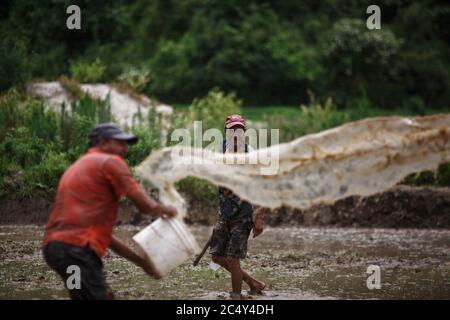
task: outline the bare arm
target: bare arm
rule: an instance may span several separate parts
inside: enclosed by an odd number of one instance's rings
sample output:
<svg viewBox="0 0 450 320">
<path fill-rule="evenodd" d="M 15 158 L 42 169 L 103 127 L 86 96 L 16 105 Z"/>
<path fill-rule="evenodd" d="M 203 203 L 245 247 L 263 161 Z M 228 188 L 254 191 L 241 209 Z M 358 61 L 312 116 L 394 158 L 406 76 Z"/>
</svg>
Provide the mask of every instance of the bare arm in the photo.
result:
<svg viewBox="0 0 450 320">
<path fill-rule="evenodd" d="M 142 213 L 147 214 L 154 216 L 161 216 L 164 218 L 176 216 L 177 212 L 175 208 L 171 206 L 165 206 L 160 204 L 147 195 L 142 188 L 132 190 L 127 196 L 138 208 Z"/>
<path fill-rule="evenodd" d="M 127 193 L 127 197 L 133 202 L 142 213 L 151 215 L 156 217 L 159 216 L 166 218 L 174 217 L 177 213 L 176 209 L 171 206 L 165 206 L 160 204 L 147 195 L 144 191 L 142 187 L 131 190 L 133 191 Z M 147 259 L 133 252 L 128 246 L 115 236 L 113 235 L 109 246 L 111 250 L 144 269 L 144 271 L 155 279 L 159 279 L 162 277 L 151 262 Z"/>
<path fill-rule="evenodd" d="M 161 205 L 146 194 L 143 187 L 134 179 L 125 161 L 120 156 L 112 156 L 104 162 L 102 169 L 105 175 L 109 180 L 115 190 L 117 195 L 126 195 L 138 208 L 142 213 L 157 216 L 161 216 L 164 218 L 176 216 L 176 210 L 174 207 Z"/>
<path fill-rule="evenodd" d="M 151 262 L 137 254 L 133 251 L 124 243 L 121 240 L 114 236 L 113 235 L 109 246 L 112 251 L 137 265 L 138 266 L 144 269 L 145 272 L 156 279 L 160 279 L 161 276 L 156 270 Z"/>
</svg>

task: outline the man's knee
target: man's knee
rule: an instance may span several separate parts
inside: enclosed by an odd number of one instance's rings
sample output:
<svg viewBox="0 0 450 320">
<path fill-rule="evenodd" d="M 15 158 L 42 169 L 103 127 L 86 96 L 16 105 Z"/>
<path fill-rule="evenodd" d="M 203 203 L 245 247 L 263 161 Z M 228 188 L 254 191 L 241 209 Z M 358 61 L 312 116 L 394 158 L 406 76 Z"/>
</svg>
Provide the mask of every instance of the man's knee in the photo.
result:
<svg viewBox="0 0 450 320">
<path fill-rule="evenodd" d="M 229 256 L 227 257 L 227 261 L 230 266 L 230 267 L 235 268 L 240 268 L 240 259 L 239 257 Z"/>
<path fill-rule="evenodd" d="M 220 264 L 226 262 L 226 259 L 222 256 L 217 255 L 213 254 L 212 257 L 212 261 L 215 263 Z"/>
</svg>

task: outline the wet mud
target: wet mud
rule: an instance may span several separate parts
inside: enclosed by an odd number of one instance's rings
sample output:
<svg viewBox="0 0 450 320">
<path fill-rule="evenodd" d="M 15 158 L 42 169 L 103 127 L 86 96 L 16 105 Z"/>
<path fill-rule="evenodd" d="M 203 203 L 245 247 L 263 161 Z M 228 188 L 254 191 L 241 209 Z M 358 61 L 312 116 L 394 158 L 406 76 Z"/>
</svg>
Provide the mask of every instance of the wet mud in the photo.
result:
<svg viewBox="0 0 450 320">
<path fill-rule="evenodd" d="M 267 289 L 264 296 L 247 296 L 248 299 L 444 299 L 450 299 L 450 230 L 421 229 L 343 228 L 317 227 L 313 228 L 286 227 L 268 227 L 259 238 L 249 240 L 249 257 L 243 261 L 243 268 L 267 283 Z M 104 259 L 106 278 L 118 299 L 227 299 L 231 286 L 230 276 L 224 269 L 214 271 L 208 268 L 210 258 L 207 253 L 196 268 L 188 261 L 161 280 L 153 280 L 137 267 L 109 251 Z M 0 299 L 68 299 L 67 294 L 59 277 L 45 265 L 40 249 L 43 227 L 36 225 L 2 225 L 0 229 Z M 116 235 L 133 246 L 131 238 L 142 226 L 122 225 L 115 230 Z M 366 273 L 370 265 L 380 266 L 380 289 L 369 289 L 366 282 L 370 274 Z M 201 246 L 207 239 L 212 227 L 193 225 L 191 229 Z M 244 292 L 248 289 L 244 283 Z"/>
</svg>

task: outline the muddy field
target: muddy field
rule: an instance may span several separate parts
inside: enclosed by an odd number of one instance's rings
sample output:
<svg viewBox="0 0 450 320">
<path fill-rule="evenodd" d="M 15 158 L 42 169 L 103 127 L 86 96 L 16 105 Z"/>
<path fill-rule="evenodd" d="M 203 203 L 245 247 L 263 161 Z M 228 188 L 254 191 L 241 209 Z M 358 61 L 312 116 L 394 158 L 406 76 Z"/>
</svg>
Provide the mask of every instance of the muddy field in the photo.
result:
<svg viewBox="0 0 450 320">
<path fill-rule="evenodd" d="M 244 262 L 244 268 L 268 283 L 267 295 L 260 297 L 250 296 L 251 299 L 450 299 L 450 230 L 400 229 L 326 228 L 268 227 L 261 236 L 249 241 L 249 257 Z M 193 267 L 189 261 L 175 270 L 168 277 L 158 281 L 150 279 L 137 267 L 112 253 L 108 253 L 104 260 L 107 279 L 118 299 L 227 299 L 231 286 L 229 275 L 222 268 L 215 272 L 208 268 L 209 256 L 205 256 L 198 267 Z M 2 225 L 0 229 L 0 299 L 68 299 L 59 277 L 45 265 L 39 248 L 43 227 L 35 225 Z M 381 289 L 368 290 L 366 282 L 368 276 L 366 272 L 369 265 L 378 265 L 381 269 Z M 124 225 L 117 228 L 116 234 L 130 244 L 132 236 L 143 227 Z M 205 226 L 190 226 L 201 246 L 206 240 L 212 228 Z"/>
</svg>

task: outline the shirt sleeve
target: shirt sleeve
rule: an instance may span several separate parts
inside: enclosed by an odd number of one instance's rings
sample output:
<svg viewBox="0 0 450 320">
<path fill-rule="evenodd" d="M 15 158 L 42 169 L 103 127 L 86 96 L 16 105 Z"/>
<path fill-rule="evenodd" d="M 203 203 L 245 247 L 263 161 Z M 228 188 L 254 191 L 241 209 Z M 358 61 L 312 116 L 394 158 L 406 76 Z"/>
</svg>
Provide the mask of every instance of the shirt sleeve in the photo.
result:
<svg viewBox="0 0 450 320">
<path fill-rule="evenodd" d="M 135 190 L 140 188 L 140 184 L 134 179 L 132 174 L 128 166 L 123 159 L 118 156 L 112 156 L 103 164 L 103 171 L 106 177 L 109 181 L 113 187 L 117 196 L 120 197 L 124 196 Z"/>
</svg>

